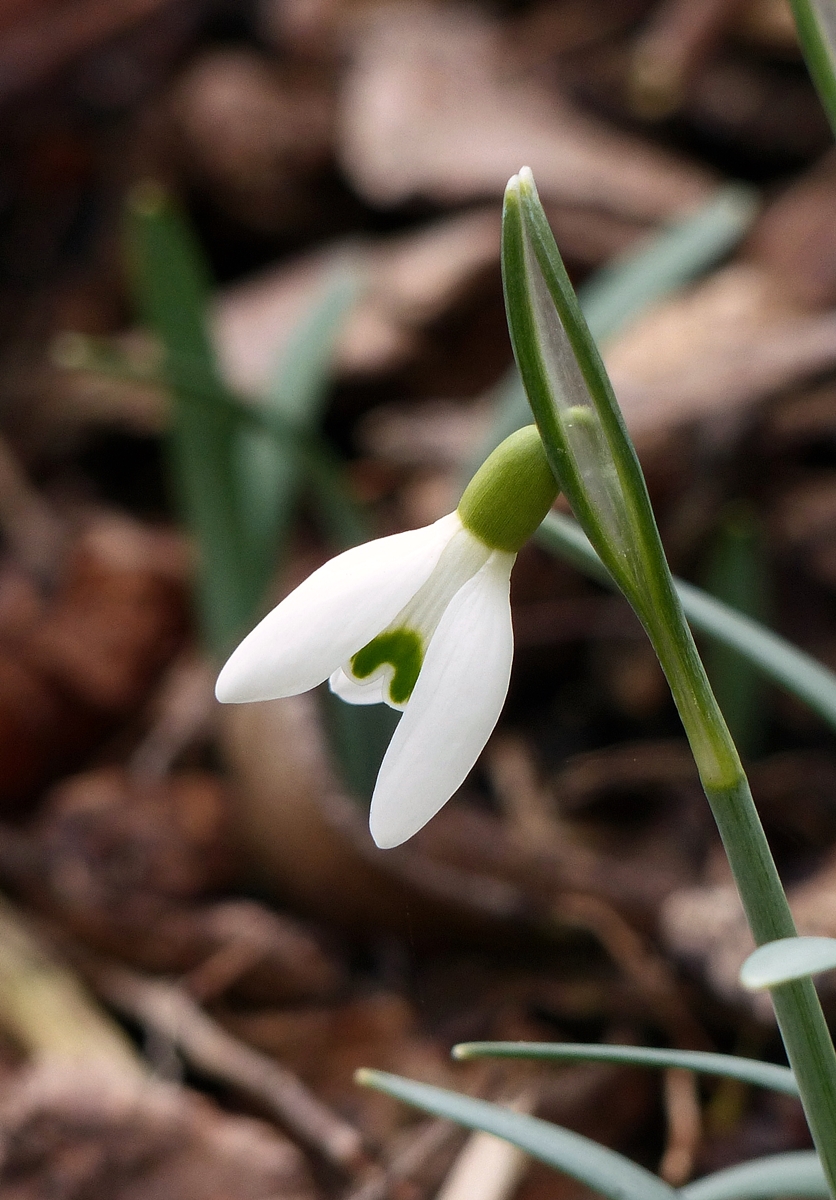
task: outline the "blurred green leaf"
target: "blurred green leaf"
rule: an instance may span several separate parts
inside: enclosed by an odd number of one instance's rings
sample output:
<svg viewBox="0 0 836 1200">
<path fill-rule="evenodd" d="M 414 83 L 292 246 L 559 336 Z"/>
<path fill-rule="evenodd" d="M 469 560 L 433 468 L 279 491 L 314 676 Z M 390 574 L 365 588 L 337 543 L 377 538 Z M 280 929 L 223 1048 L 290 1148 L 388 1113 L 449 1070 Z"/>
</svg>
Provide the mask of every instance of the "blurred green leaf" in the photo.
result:
<svg viewBox="0 0 836 1200">
<path fill-rule="evenodd" d="M 235 451 L 248 551 L 254 560 L 252 610 L 256 612 L 283 550 L 302 478 L 307 472 L 328 529 L 339 545 L 353 544 L 357 534 L 364 534 L 342 488 L 337 495 L 331 481 L 343 474 L 338 463 L 324 463 L 321 451 L 304 459 L 298 441 L 315 433 L 320 423 L 330 377 L 334 346 L 347 315 L 357 298 L 363 280 L 358 271 L 346 264 L 337 269 L 297 329 L 275 369 L 261 410 L 265 419 L 259 424 L 251 422 L 239 430 Z M 267 424 L 271 420 L 287 424 L 299 437 L 277 437 L 278 429 Z"/>
<path fill-rule="evenodd" d="M 832 0 L 790 0 L 802 49 L 811 76 L 834 133 L 836 135 L 836 10 Z"/>
<path fill-rule="evenodd" d="M 675 585 L 686 616 L 693 629 L 723 643 L 743 655 L 767 677 L 799 698 L 822 717 L 830 727 L 836 729 L 836 675 L 809 655 L 795 647 L 775 633 L 683 580 L 677 579 Z M 575 521 L 562 514 L 551 512 L 534 537 L 544 548 L 564 558 L 586 574 L 609 587 L 616 586 L 584 533 Z"/>
<path fill-rule="evenodd" d="M 249 599 L 253 589 L 253 565 L 248 559 L 239 512 L 238 481 L 230 450 L 236 430 L 235 418 L 223 401 L 196 406 L 178 385 L 178 363 L 189 363 L 208 399 L 221 397 L 226 392 L 218 371 L 206 320 L 210 280 L 205 261 L 190 228 L 159 186 L 150 181 L 138 185 L 130 195 L 127 210 L 127 246 L 131 276 L 140 313 L 164 349 L 163 372 L 170 385 L 174 400 L 169 443 L 178 498 L 187 524 L 194 535 L 199 554 L 199 611 L 207 643 L 217 657 L 222 657 L 240 633 L 249 615 Z"/>
<path fill-rule="evenodd" d="M 755 512 L 748 504 L 736 503 L 722 512 L 702 582 L 709 593 L 738 612 L 762 623 L 767 619 L 769 606 L 766 560 L 763 537 Z M 719 704 L 735 742 L 744 757 L 753 757 L 763 743 L 765 718 L 762 676 L 750 659 L 725 643 L 714 640 L 705 656 L 706 669 Z"/>
<path fill-rule="evenodd" d="M 255 620 L 287 534 L 290 518 L 303 477 L 309 482 L 328 533 L 344 546 L 368 536 L 362 516 L 345 491 L 341 466 L 315 437 L 326 393 L 334 342 L 363 281 L 348 261 L 340 266 L 293 337 L 277 368 L 263 403 L 243 402 L 231 392 L 221 377 L 208 329 L 209 271 L 191 228 L 157 184 L 147 182 L 135 189 L 128 204 L 127 244 L 138 307 L 164 351 L 162 366 L 151 365 L 143 377 L 151 381 L 161 374 L 172 395 L 171 455 L 174 481 L 184 516 L 199 550 L 199 610 L 207 645 L 219 660 Z M 76 358 L 90 349 L 105 369 L 119 370 L 100 349 L 82 342 L 72 344 Z"/>
</svg>

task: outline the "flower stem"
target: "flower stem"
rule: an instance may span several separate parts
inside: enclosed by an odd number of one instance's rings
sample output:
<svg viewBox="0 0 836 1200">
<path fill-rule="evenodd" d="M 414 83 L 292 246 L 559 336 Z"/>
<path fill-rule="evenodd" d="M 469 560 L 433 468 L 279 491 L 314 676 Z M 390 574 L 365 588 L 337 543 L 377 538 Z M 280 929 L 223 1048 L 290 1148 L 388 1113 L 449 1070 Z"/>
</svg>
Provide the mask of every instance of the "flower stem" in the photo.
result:
<svg viewBox="0 0 836 1200">
<path fill-rule="evenodd" d="M 716 701 L 678 603 L 667 607 L 667 620 L 648 630 L 674 695 L 752 932 L 757 944 L 796 936 L 796 929 L 778 873 L 737 752 Z M 789 1060 L 796 1077 L 809 1127 L 832 1195 L 836 1198 L 836 1054 L 812 980 L 806 979 L 771 989 L 772 1001 Z"/>
</svg>

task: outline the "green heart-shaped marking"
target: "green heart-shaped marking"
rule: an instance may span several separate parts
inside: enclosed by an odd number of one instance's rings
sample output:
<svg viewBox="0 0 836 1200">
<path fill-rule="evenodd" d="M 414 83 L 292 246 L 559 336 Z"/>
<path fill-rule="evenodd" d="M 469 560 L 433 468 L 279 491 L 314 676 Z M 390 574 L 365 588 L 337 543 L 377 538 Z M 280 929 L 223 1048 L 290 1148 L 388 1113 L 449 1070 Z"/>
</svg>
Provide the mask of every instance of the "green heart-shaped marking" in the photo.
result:
<svg viewBox="0 0 836 1200">
<path fill-rule="evenodd" d="M 423 642 L 417 631 L 405 628 L 382 632 L 351 658 L 352 672 L 357 679 L 366 679 L 386 663 L 394 668 L 394 673 L 389 685 L 389 697 L 394 704 L 404 704 L 409 699 L 415 686 L 424 658 Z"/>
</svg>

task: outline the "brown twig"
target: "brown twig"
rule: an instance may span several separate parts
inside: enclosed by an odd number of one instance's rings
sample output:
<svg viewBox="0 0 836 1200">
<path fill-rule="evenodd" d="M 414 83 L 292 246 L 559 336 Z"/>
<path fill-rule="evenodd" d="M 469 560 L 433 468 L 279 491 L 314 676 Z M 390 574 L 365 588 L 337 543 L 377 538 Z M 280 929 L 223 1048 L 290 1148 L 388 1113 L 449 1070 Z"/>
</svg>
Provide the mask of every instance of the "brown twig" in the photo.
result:
<svg viewBox="0 0 836 1200">
<path fill-rule="evenodd" d="M 673 1187 L 682 1187 L 691 1176 L 702 1135 L 702 1117 L 696 1075 L 691 1071 L 675 1068 L 664 1072 L 664 1100 L 667 1123 L 667 1137 L 665 1150 L 659 1166 L 659 1175 Z"/>
<path fill-rule="evenodd" d="M 561 897 L 555 913 L 562 925 L 574 924 L 591 932 L 600 942 L 636 990 L 646 1001 L 651 1013 L 665 1029 L 675 1046 L 711 1050 L 711 1042 L 686 1003 L 667 963 L 614 908 L 599 897 L 581 894 L 568 894 Z"/>
<path fill-rule="evenodd" d="M 355 1128 L 337 1116 L 311 1093 L 294 1074 L 271 1059 L 238 1041 L 198 1007 L 182 989 L 174 984 L 153 979 L 114 965 L 94 964 L 89 971 L 97 990 L 107 1002 L 151 1031 L 166 1038 L 197 1070 L 238 1089 L 259 1101 L 287 1129 L 328 1162 L 353 1174 L 368 1166 L 360 1134 Z"/>
<path fill-rule="evenodd" d="M 418 1173 L 430 1159 L 442 1152 L 454 1139 L 462 1137 L 462 1130 L 452 1122 L 440 1119 L 434 1119 L 421 1124 L 408 1141 L 383 1169 L 375 1172 L 358 1187 L 349 1192 L 344 1200 L 384 1200 L 393 1184 L 410 1179 Z"/>
<path fill-rule="evenodd" d="M 530 1161 L 527 1155 L 515 1145 L 482 1131 L 471 1134 L 455 1161 L 437 1195 L 436 1200 L 470 1200 L 473 1196 L 483 1200 L 508 1200 L 518 1188 Z M 534 1093 L 528 1092 L 507 1105 L 515 1111 L 531 1113 L 535 1105 Z"/>
<path fill-rule="evenodd" d="M 167 672 L 161 690 L 156 699 L 156 716 L 150 729 L 130 758 L 130 772 L 144 780 L 160 780 L 166 776 L 182 752 L 208 728 L 215 706 L 213 691 L 215 674 L 207 661 L 191 657 L 178 659 Z"/>
<path fill-rule="evenodd" d="M 711 1043 L 685 1001 L 667 962 L 632 927 L 615 909 L 596 896 L 576 894 L 562 897 L 558 910 L 561 921 L 574 922 L 592 932 L 637 991 L 646 1001 L 650 1010 L 666 1031 L 674 1045 L 686 1048 L 711 1049 Z M 659 1169 L 660 1175 L 673 1186 L 685 1184 L 692 1171 L 702 1134 L 702 1121 L 696 1079 L 693 1072 L 671 1069 L 664 1074 L 664 1099 L 667 1118 L 667 1142 Z"/>
</svg>

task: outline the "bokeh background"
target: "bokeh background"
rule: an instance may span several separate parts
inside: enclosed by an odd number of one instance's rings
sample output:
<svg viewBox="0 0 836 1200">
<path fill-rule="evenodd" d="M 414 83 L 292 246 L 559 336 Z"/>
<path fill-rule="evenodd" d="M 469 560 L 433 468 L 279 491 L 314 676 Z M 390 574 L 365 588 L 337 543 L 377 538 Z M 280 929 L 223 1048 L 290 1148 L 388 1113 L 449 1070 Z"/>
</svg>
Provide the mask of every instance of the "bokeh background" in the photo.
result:
<svg viewBox="0 0 836 1200">
<path fill-rule="evenodd" d="M 607 364 L 638 447 L 673 568 L 836 668 L 836 156 L 783 0 L 530 0 L 471 3 L 387 0 L 5 0 L 0 9 L 0 915 L 0 1194 L 6 1200 L 278 1200 L 581 1200 L 591 1192 L 510 1152 L 470 1145 L 471 1176 L 461 1171 L 465 1134 L 354 1087 L 353 1069 L 371 1065 L 523 1107 L 616 1147 L 676 1183 L 745 1158 L 809 1145 L 798 1103 L 735 1084 L 600 1065 L 554 1068 L 449 1061 L 453 1042 L 479 1038 L 615 1041 L 782 1057 L 770 1011 L 736 983 L 750 940 L 660 668 L 625 603 L 537 544 L 521 552 L 512 584 L 517 655 L 508 704 L 492 740 L 458 797 L 408 846 L 380 853 L 366 832 L 364 807 L 389 724 L 314 695 L 222 712 L 211 697 L 215 668 L 237 633 L 341 545 L 430 522 L 454 507 L 464 481 L 508 422 L 518 419 L 499 268 L 500 198 L 509 175 L 530 164 L 571 276 L 597 317 Z M 836 936 L 836 756 L 833 729 L 734 655 L 704 643 L 709 671 L 740 746 L 802 932 Z M 212 540 L 233 483 L 267 532 L 253 542 Z M 220 599 L 206 580 L 223 565 L 245 594 Z M 196 358 L 175 356 L 191 328 Z M 822 998 L 834 1013 L 836 989 L 826 976 Z"/>
</svg>

